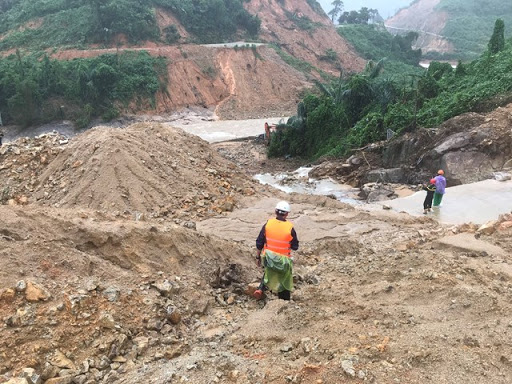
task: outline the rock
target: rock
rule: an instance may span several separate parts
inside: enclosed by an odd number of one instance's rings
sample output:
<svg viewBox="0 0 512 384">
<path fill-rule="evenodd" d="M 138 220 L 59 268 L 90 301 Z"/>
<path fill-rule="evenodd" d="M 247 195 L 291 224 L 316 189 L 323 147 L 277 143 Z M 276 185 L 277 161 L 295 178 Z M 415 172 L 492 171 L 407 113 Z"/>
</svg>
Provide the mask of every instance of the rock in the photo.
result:
<svg viewBox="0 0 512 384">
<path fill-rule="evenodd" d="M 384 183 L 406 183 L 405 171 L 401 168 L 392 168 L 390 169 L 383 169 L 373 170 L 367 173 L 363 179 L 363 183 L 379 182 Z"/>
<path fill-rule="evenodd" d="M 108 301 L 113 302 L 117 302 L 118 298 L 119 300 L 120 293 L 119 289 L 115 287 L 111 286 L 107 288 L 106 288 L 103 294 L 107 299 Z"/>
<path fill-rule="evenodd" d="M 176 308 L 172 306 L 168 306 L 166 309 L 166 317 L 172 324 L 176 325 L 180 323 L 181 321 L 181 316 L 180 312 Z"/>
<path fill-rule="evenodd" d="M 136 365 L 132 360 L 128 360 L 127 362 L 121 365 L 121 366 L 117 371 L 117 372 L 122 374 L 135 370 L 136 366 Z"/>
<path fill-rule="evenodd" d="M 24 292 L 27 288 L 27 283 L 23 280 L 21 280 L 16 283 L 16 291 L 22 293 L 20 292 Z"/>
<path fill-rule="evenodd" d="M 31 384 L 24 378 L 12 378 L 7 381 L 1 384 Z"/>
<path fill-rule="evenodd" d="M 44 301 L 48 300 L 51 296 L 51 294 L 44 288 L 36 283 L 30 282 L 28 282 L 26 287 L 25 296 L 26 300 L 31 302 Z"/>
<path fill-rule="evenodd" d="M 157 331 L 159 332 L 162 328 L 163 325 L 159 318 L 153 318 L 149 320 L 146 325 L 146 329 L 150 330 Z"/>
<path fill-rule="evenodd" d="M 76 376 L 75 376 L 73 380 L 73 384 L 85 384 L 85 383 L 87 380 L 87 376 L 84 374 Z"/>
<path fill-rule="evenodd" d="M 42 382 L 41 376 L 36 373 L 35 369 L 31 368 L 23 368 L 20 376 L 26 379 L 29 384 L 41 384 Z"/>
<path fill-rule="evenodd" d="M 138 355 L 143 355 L 147 350 L 149 346 L 149 338 L 144 336 L 139 336 L 135 338 L 134 337 L 133 341 L 135 345 L 137 352 Z"/>
<path fill-rule="evenodd" d="M 248 285 L 244 293 L 249 296 L 252 297 L 253 297 L 254 293 L 259 287 L 260 282 L 255 282 L 248 284 Z"/>
<path fill-rule="evenodd" d="M 498 230 L 502 231 L 512 227 L 512 221 L 506 221 L 501 223 L 500 223 L 498 227 Z"/>
<path fill-rule="evenodd" d="M 477 233 L 483 234 L 486 235 L 490 235 L 495 232 L 497 224 L 497 222 L 495 221 L 489 221 L 478 228 Z"/>
<path fill-rule="evenodd" d="M 72 376 L 67 376 L 65 377 L 58 377 L 49 379 L 44 382 L 44 384 L 72 384 L 74 379 L 74 377 Z"/>
<path fill-rule="evenodd" d="M 13 302 L 16 296 L 16 293 L 14 289 L 10 288 L 5 288 L 7 289 L 0 290 L 0 301 L 9 302 L 7 303 Z"/>
<path fill-rule="evenodd" d="M 59 372 L 59 368 L 49 363 L 46 363 L 44 368 L 41 373 L 41 376 L 42 380 L 46 380 L 54 377 L 57 376 L 58 372 Z"/>
<path fill-rule="evenodd" d="M 176 284 L 166 279 L 165 280 L 151 284 L 152 287 L 156 288 L 161 295 L 164 296 L 168 297 L 174 294 L 175 294 L 179 293 L 180 289 L 180 287 Z"/>
<path fill-rule="evenodd" d="M 51 364 L 59 368 L 72 369 L 76 369 L 76 367 L 74 363 L 64 355 L 61 351 L 57 350 L 56 349 L 53 359 L 51 359 Z"/>
<path fill-rule="evenodd" d="M 108 357 L 104 355 L 102 355 L 98 361 L 96 363 L 96 368 L 100 370 L 104 370 L 110 367 L 111 362 L 109 358 L 108 360 Z"/>
<path fill-rule="evenodd" d="M 110 313 L 106 313 L 104 312 L 100 314 L 98 321 L 98 325 L 103 328 L 112 329 L 115 327 L 115 321 L 113 317 Z"/>
<path fill-rule="evenodd" d="M 357 166 L 362 164 L 363 160 L 362 158 L 354 155 L 352 155 L 346 160 L 348 164 L 355 165 Z"/>
<path fill-rule="evenodd" d="M 495 172 L 494 175 L 493 174 L 495 180 L 500 181 L 504 181 L 511 180 L 511 174 L 506 172 Z"/>
<path fill-rule="evenodd" d="M 341 366 L 343 370 L 347 375 L 351 377 L 355 377 L 356 375 L 352 360 L 343 360 L 342 359 Z"/>
<path fill-rule="evenodd" d="M 374 190 L 369 193 L 367 197 L 367 202 L 374 202 L 388 200 L 392 199 L 397 197 L 397 195 L 395 194 L 393 189 L 389 188 L 382 187 L 382 188 Z"/>
<path fill-rule="evenodd" d="M 489 178 L 492 174 L 494 170 L 491 158 L 487 154 L 476 151 L 465 151 L 463 152 L 449 152 L 442 157 L 442 163 L 441 168 L 445 170 L 445 172 L 449 186 L 472 183 Z"/>
</svg>

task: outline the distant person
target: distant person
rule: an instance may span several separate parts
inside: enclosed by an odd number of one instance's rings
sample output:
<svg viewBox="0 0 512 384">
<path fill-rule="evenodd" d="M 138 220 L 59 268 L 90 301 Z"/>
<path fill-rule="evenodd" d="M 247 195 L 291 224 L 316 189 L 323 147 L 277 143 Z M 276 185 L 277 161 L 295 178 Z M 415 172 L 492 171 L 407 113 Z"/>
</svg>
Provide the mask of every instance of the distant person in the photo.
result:
<svg viewBox="0 0 512 384">
<path fill-rule="evenodd" d="M 432 203 L 436 189 L 436 182 L 435 178 L 431 178 L 429 184 L 425 186 L 423 186 L 423 191 L 424 189 L 427 193 L 427 194 L 423 203 L 424 212 L 422 213 L 426 214 L 432 211 Z"/>
<path fill-rule="evenodd" d="M 438 207 L 442 205 L 441 204 L 443 197 L 445 193 L 446 183 L 446 179 L 444 176 L 444 172 L 441 168 L 441 170 L 439 170 L 437 176 L 435 177 L 436 183 L 435 181 L 436 189 L 436 190 L 434 194 L 433 205 L 434 207 Z"/>
<path fill-rule="evenodd" d="M 2 140 L 4 135 L 2 131 L 0 131 L 0 146 L 2 146 Z"/>
<path fill-rule="evenodd" d="M 266 289 L 278 293 L 278 297 L 283 300 L 290 300 L 291 291 L 293 290 L 293 260 L 291 257 L 291 250 L 297 251 L 299 245 L 299 241 L 292 223 L 286 220 L 290 210 L 290 206 L 286 201 L 281 201 L 276 205 L 275 210 L 276 218 L 269 219 L 262 228 L 256 240 L 257 255 L 256 257 L 258 266 L 264 265 L 264 273 L 259 287 L 254 293 L 254 297 L 258 300 L 262 298 L 263 294 Z"/>
</svg>

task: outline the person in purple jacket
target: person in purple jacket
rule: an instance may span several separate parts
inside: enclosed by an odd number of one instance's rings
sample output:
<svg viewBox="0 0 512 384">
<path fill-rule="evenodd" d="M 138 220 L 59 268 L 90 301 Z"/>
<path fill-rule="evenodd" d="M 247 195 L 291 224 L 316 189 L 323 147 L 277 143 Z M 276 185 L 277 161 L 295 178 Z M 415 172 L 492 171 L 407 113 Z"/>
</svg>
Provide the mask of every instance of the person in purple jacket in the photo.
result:
<svg viewBox="0 0 512 384">
<path fill-rule="evenodd" d="M 439 170 L 437 176 L 433 179 L 435 179 L 435 183 L 436 189 L 434 194 L 433 205 L 435 207 L 439 207 L 441 204 L 441 202 L 445 193 L 446 183 L 446 179 L 444 176 L 444 172 L 441 168 L 441 170 Z"/>
</svg>

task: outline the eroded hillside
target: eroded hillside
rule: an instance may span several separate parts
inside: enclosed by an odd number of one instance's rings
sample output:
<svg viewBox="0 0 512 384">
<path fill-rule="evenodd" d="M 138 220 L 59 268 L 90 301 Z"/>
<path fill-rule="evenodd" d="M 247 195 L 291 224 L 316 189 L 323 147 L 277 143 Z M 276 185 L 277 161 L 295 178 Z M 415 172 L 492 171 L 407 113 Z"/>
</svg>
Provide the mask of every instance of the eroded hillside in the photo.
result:
<svg viewBox="0 0 512 384">
<path fill-rule="evenodd" d="M 96 44 L 78 50 L 54 47 L 47 50 L 51 57 L 63 60 L 70 60 L 74 58 L 86 58 L 128 50 L 146 50 L 153 56 L 161 56 L 167 58 L 167 73 L 160 75 L 163 86 L 158 92 L 156 105 L 133 103 L 123 109 L 129 112 L 169 113 L 184 107 L 197 106 L 215 109 L 220 118 L 252 118 L 276 115 L 292 115 L 303 92 L 313 86 L 313 80 L 328 76 L 338 77 L 340 71 L 357 72 L 364 68 L 364 62 L 338 34 L 326 14 L 313 9 L 306 0 L 292 1 L 253 0 L 245 4 L 246 9 L 261 20 L 261 33 L 257 40 L 265 43 L 253 45 L 244 42 L 206 46 L 191 43 L 195 39 L 169 9 L 156 8 L 156 21 L 161 34 L 161 42 L 149 41 L 138 44 L 128 43 L 123 35 L 113 36 L 111 44 L 100 46 Z M 178 42 L 171 45 L 162 42 L 166 31 L 172 25 L 181 36 Z M 45 18 L 37 22 L 27 22 L 23 28 L 36 32 Z M 15 53 L 15 49 L 8 49 L 3 55 Z"/>
<path fill-rule="evenodd" d="M 473 59 L 477 57 L 487 49 L 487 44 L 492 34 L 495 21 L 500 18 L 509 26 L 512 22 L 512 4 L 496 0 L 490 0 L 484 6 L 481 2 L 474 0 L 463 1 L 459 0 L 450 1 L 444 0 L 421 0 L 412 2 L 410 6 L 401 10 L 394 16 L 385 21 L 385 25 L 392 34 L 400 34 L 410 31 L 417 32 L 419 36 L 416 42 L 416 48 L 421 48 L 424 54 L 433 58 L 442 57 L 450 58 Z M 505 31 L 505 36 L 511 36 L 510 31 Z"/>
</svg>

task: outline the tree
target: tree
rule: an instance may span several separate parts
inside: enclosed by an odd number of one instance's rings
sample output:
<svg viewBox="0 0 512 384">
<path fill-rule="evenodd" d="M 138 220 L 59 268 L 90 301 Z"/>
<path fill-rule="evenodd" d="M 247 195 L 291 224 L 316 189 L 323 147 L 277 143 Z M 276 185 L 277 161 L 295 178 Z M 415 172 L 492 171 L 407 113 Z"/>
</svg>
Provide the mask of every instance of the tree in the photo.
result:
<svg viewBox="0 0 512 384">
<path fill-rule="evenodd" d="M 339 14 L 343 11 L 344 5 L 342 1 L 340 0 L 334 0 L 331 4 L 334 8 L 328 13 L 331 17 L 332 21 L 334 22 L 335 19 L 337 19 Z"/>
<path fill-rule="evenodd" d="M 359 22 L 359 24 L 368 24 L 368 22 L 370 18 L 370 10 L 366 7 L 362 7 L 359 12 L 359 18 L 358 16 Z"/>
<path fill-rule="evenodd" d="M 488 44 L 488 52 L 491 54 L 495 54 L 503 50 L 505 46 L 504 29 L 505 28 L 503 19 L 497 19 L 495 23 L 494 30 L 490 40 Z"/>
<path fill-rule="evenodd" d="M 340 16 L 338 20 L 339 24 L 368 24 L 370 20 L 375 21 L 378 15 L 378 11 L 375 9 L 370 9 L 366 7 L 363 7 L 358 11 L 353 10 L 349 12 L 343 12 Z"/>
</svg>

